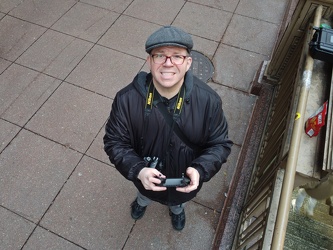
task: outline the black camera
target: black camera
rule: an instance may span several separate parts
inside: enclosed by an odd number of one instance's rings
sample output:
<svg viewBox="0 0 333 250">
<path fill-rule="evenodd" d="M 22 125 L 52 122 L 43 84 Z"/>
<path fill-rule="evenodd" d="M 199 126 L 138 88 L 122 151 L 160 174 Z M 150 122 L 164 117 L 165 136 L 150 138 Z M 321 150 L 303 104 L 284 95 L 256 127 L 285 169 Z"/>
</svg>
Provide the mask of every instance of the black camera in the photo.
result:
<svg viewBox="0 0 333 250">
<path fill-rule="evenodd" d="M 150 157 L 148 156 L 143 158 L 146 163 L 146 167 L 150 168 L 154 168 L 160 171 L 162 170 L 163 166 L 162 160 L 161 162 L 159 159 L 160 158 L 153 156 L 155 157 Z"/>
</svg>

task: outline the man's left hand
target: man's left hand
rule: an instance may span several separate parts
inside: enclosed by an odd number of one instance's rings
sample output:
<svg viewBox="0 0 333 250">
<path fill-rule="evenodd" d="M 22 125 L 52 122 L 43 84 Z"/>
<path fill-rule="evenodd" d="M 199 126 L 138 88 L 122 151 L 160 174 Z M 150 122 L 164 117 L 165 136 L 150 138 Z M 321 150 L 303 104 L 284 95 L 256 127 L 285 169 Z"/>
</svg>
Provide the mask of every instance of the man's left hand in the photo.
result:
<svg viewBox="0 0 333 250">
<path fill-rule="evenodd" d="M 200 175 L 198 171 L 194 168 L 192 167 L 188 167 L 186 171 L 186 173 L 190 180 L 190 184 L 188 186 L 184 187 L 177 187 L 176 190 L 180 192 L 188 193 L 192 191 L 197 189 L 199 184 Z"/>
</svg>

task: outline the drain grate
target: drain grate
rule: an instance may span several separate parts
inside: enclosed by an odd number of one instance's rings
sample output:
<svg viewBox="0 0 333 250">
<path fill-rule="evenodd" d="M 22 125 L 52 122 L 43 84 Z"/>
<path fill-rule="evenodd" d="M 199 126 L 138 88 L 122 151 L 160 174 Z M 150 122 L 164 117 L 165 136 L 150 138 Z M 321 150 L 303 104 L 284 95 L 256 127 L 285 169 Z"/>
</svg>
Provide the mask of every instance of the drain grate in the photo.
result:
<svg viewBox="0 0 333 250">
<path fill-rule="evenodd" d="M 192 60 L 192 64 L 190 70 L 192 70 L 193 74 L 194 75 L 203 81 L 206 82 L 210 79 L 211 79 L 214 73 L 214 67 L 211 61 L 206 56 L 201 53 L 197 51 L 192 51 L 191 54 Z"/>
</svg>

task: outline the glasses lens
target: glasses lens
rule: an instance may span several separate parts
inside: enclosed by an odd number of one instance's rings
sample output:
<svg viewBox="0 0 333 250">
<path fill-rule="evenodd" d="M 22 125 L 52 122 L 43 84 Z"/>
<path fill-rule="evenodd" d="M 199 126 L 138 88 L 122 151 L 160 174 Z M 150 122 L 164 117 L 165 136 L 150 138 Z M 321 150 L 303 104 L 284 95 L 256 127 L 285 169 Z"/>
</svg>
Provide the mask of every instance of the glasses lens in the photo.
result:
<svg viewBox="0 0 333 250">
<path fill-rule="evenodd" d="M 152 55 L 152 56 L 154 63 L 158 64 L 162 64 L 166 62 L 168 58 L 169 59 L 170 59 L 173 64 L 179 65 L 183 64 L 186 57 L 187 56 L 177 55 L 169 57 L 164 55 L 158 54 L 157 54 Z"/>
<path fill-rule="evenodd" d="M 177 56 L 172 56 L 171 58 L 173 63 L 179 65 L 183 63 L 185 59 L 185 58 L 184 56 L 176 55 Z"/>
<path fill-rule="evenodd" d="M 163 64 L 166 60 L 166 56 L 157 54 L 153 55 L 152 55 L 154 62 L 154 63 L 159 64 Z"/>
</svg>

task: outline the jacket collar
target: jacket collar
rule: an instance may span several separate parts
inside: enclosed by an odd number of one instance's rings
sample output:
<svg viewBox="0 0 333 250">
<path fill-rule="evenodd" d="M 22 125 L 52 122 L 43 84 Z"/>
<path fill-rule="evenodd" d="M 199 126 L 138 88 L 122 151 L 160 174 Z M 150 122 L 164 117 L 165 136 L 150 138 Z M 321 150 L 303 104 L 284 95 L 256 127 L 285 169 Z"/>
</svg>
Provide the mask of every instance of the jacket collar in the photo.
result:
<svg viewBox="0 0 333 250">
<path fill-rule="evenodd" d="M 139 72 L 135 78 L 134 77 L 133 83 L 135 87 L 145 99 L 148 90 L 148 86 L 152 76 L 151 73 L 143 72 L 144 71 L 140 72 Z M 193 88 L 193 74 L 190 70 L 186 72 L 185 77 L 184 83 L 185 85 L 185 98 L 189 97 L 190 94 Z"/>
</svg>

